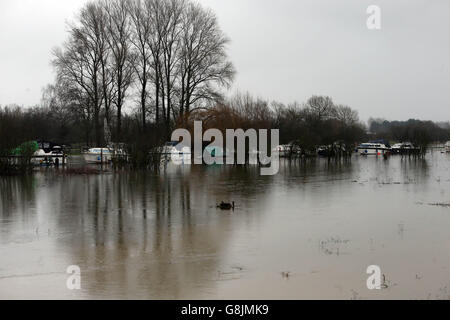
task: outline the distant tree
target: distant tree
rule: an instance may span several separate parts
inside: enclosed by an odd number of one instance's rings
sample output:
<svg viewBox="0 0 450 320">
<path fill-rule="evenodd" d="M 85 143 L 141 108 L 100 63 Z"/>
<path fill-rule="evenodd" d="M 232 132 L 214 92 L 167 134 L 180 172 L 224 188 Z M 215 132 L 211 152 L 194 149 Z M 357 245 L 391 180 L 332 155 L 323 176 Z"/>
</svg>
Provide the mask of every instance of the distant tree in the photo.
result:
<svg viewBox="0 0 450 320">
<path fill-rule="evenodd" d="M 308 99 L 307 104 L 307 110 L 312 118 L 316 120 L 324 120 L 330 118 L 333 114 L 334 110 L 334 106 L 333 102 L 331 98 L 327 96 L 315 96 L 315 95 Z"/>
<path fill-rule="evenodd" d="M 334 117 L 346 125 L 349 126 L 356 124 L 359 122 L 359 118 L 358 113 L 356 110 L 354 110 L 347 106 L 343 105 L 336 105 L 334 109 Z"/>
<path fill-rule="evenodd" d="M 426 150 L 428 145 L 433 142 L 444 142 L 450 139 L 450 130 L 436 124 L 431 121 L 424 121 L 412 119 L 405 121 L 389 121 L 381 119 L 371 119 L 370 124 L 370 130 L 376 137 L 399 142 L 411 142 L 422 150 L 423 154 Z"/>
</svg>

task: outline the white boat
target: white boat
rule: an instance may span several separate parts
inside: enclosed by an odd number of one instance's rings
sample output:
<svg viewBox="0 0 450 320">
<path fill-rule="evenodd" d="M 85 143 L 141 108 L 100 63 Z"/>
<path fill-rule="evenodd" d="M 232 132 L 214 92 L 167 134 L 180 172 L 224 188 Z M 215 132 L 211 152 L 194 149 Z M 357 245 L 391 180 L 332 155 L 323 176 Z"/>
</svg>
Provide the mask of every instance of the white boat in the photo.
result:
<svg viewBox="0 0 450 320">
<path fill-rule="evenodd" d="M 279 157 L 285 157 L 287 153 L 287 149 L 286 145 L 279 145 L 273 149 L 272 152 L 277 153 Z"/>
<path fill-rule="evenodd" d="M 445 148 L 446 152 L 449 152 L 450 154 L 450 141 L 449 141 L 445 144 Z"/>
<path fill-rule="evenodd" d="M 62 148 L 59 146 L 55 146 L 48 152 L 47 152 L 43 149 L 39 149 L 35 152 L 34 153 L 31 162 L 34 165 L 47 165 L 60 164 L 62 165 L 64 161 L 64 154 Z"/>
<path fill-rule="evenodd" d="M 413 143 L 408 142 L 404 142 L 402 143 L 397 143 L 392 146 L 392 149 L 394 150 L 403 149 L 401 148 L 406 149 L 410 149 L 414 148 L 412 144 Z"/>
<path fill-rule="evenodd" d="M 176 163 L 184 163 L 189 164 L 191 161 L 191 148 L 186 146 L 179 148 L 178 149 L 174 147 L 171 153 L 171 160 Z"/>
<path fill-rule="evenodd" d="M 279 145 L 273 149 L 272 148 L 272 152 L 277 153 L 279 157 L 288 157 L 292 155 L 299 154 L 300 154 L 301 151 L 299 147 L 295 145 L 289 144 L 285 144 L 287 145 Z"/>
<path fill-rule="evenodd" d="M 408 142 L 404 142 L 402 143 L 397 143 L 392 146 L 391 151 L 394 153 L 401 153 L 407 151 L 415 150 L 416 149 L 412 143 Z"/>
<path fill-rule="evenodd" d="M 176 163 L 190 163 L 192 155 L 191 148 L 188 146 L 183 146 L 177 142 L 167 142 L 162 148 L 161 155 L 167 160 L 171 159 L 170 160 Z"/>
<path fill-rule="evenodd" d="M 358 152 L 362 155 L 375 155 L 380 156 L 386 154 L 390 149 L 385 144 L 381 143 L 372 143 L 368 142 L 370 143 L 363 143 L 358 146 Z"/>
<path fill-rule="evenodd" d="M 92 164 L 96 164 L 107 163 L 111 161 L 112 159 L 112 151 L 108 148 L 91 148 L 87 150 L 89 151 L 83 153 L 83 157 L 86 162 Z"/>
</svg>

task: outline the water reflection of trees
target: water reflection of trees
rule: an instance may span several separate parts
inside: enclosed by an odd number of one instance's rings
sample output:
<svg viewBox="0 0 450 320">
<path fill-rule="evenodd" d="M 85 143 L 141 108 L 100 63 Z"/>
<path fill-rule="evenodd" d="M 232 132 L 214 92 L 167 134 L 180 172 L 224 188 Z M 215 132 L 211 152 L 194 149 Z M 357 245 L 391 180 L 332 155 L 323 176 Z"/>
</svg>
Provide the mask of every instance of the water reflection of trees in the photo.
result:
<svg viewBox="0 0 450 320">
<path fill-rule="evenodd" d="M 17 177 L 0 180 L 1 217 L 15 219 L 15 214 L 32 215 L 31 207 L 38 208 L 40 217 L 50 221 L 55 231 L 52 246 L 48 250 L 55 250 L 51 256 L 67 265 L 78 264 L 83 270 L 83 290 L 91 297 L 178 298 L 195 297 L 199 292 L 214 291 L 216 276 L 222 267 L 234 232 L 239 232 L 236 223 L 242 215 L 251 223 L 257 222 L 268 210 L 257 210 L 267 205 L 271 199 L 290 192 L 285 188 L 296 188 L 301 192 L 295 193 L 295 201 L 309 201 L 312 209 L 320 202 L 326 205 L 337 199 L 340 193 L 347 192 L 355 185 L 348 180 L 362 174 L 360 181 L 383 174 L 398 179 L 402 176 L 414 177 L 418 180 L 428 176 L 430 163 L 423 159 L 403 159 L 393 157 L 389 160 L 356 158 L 349 162 L 338 162 L 319 159 L 304 161 L 280 161 L 280 173 L 275 176 L 261 176 L 257 166 L 176 166 L 168 167 L 158 175 L 145 172 L 126 172 L 79 176 L 55 175 L 48 171 L 22 180 Z M 231 215 L 216 210 L 215 204 L 222 200 L 235 200 L 242 209 Z"/>
<path fill-rule="evenodd" d="M 3 218 L 7 218 L 15 214 L 26 215 L 29 211 L 29 206 L 36 202 L 36 198 L 35 187 L 36 181 L 34 176 L 19 176 L 17 177 L 6 177 L 0 178 L 0 216 Z"/>
<path fill-rule="evenodd" d="M 213 290 L 233 233 L 238 227 L 239 216 L 251 217 L 246 222 L 257 222 L 266 210 L 258 210 L 265 206 L 277 180 L 287 178 L 287 173 L 276 176 L 261 176 L 258 166 L 173 166 L 158 174 L 143 172 L 125 172 L 78 176 L 53 175 L 50 171 L 39 175 L 39 188 L 35 188 L 29 181 L 11 183 L 2 187 L 2 200 L 8 195 L 14 195 L 8 206 L 3 200 L 1 204 L 9 207 L 22 203 L 26 212 L 31 200 L 41 210 L 40 215 L 50 222 L 55 234 L 54 242 L 56 250 L 52 256 L 57 260 L 62 259 L 67 265 L 78 264 L 83 272 L 83 287 L 87 295 L 94 297 L 172 298 L 193 297 L 208 289 Z M 290 170 L 331 172 L 337 174 L 342 169 L 321 163 L 290 168 Z M 222 200 L 228 201 L 235 200 L 241 209 L 236 212 L 235 216 L 218 211 L 214 206 Z"/>
<path fill-rule="evenodd" d="M 170 168 L 158 175 L 142 172 L 128 172 L 71 178 L 67 178 L 61 186 L 64 190 L 60 193 L 62 206 L 61 210 L 71 213 L 59 215 L 58 220 L 61 229 L 79 230 L 66 240 L 58 243 L 60 250 L 70 253 L 70 264 L 77 264 L 86 269 L 87 293 L 97 296 L 103 294 L 118 297 L 122 296 L 153 298 L 174 298 L 195 295 L 199 286 L 210 287 L 214 285 L 221 259 L 227 250 L 230 234 L 230 215 L 220 214 L 215 207 L 216 199 L 244 199 L 256 197 L 270 178 L 259 177 L 259 171 L 251 168 L 215 166 L 181 166 Z"/>
<path fill-rule="evenodd" d="M 386 184 L 397 183 L 406 184 L 420 182 L 425 182 L 429 173 L 429 166 L 427 158 L 407 157 L 393 156 L 386 160 L 381 158 L 373 159 L 361 159 L 362 161 L 371 162 L 366 165 L 369 180 L 375 180 L 381 184 Z"/>
<path fill-rule="evenodd" d="M 300 183 L 317 182 L 324 182 L 345 179 L 349 179 L 354 172 L 358 170 L 359 167 L 357 162 L 346 159 L 331 159 L 319 158 L 313 158 L 309 159 L 303 159 L 290 161 L 288 160 L 285 161 L 281 160 L 280 171 L 281 177 L 289 187 L 294 187 Z M 291 179 L 291 177 L 295 177 L 297 179 Z"/>
<path fill-rule="evenodd" d="M 428 175 L 430 167 L 426 158 L 406 157 L 402 157 L 400 162 L 401 172 L 405 180 L 411 179 L 418 182 L 426 179 Z"/>
</svg>

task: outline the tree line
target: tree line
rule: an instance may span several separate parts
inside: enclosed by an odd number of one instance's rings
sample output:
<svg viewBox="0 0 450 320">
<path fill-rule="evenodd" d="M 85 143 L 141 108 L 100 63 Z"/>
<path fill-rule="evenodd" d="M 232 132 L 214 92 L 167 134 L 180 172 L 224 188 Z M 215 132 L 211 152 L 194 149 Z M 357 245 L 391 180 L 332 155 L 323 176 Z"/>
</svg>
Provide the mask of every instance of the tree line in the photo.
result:
<svg viewBox="0 0 450 320">
<path fill-rule="evenodd" d="M 301 149 L 313 151 L 320 145 L 330 145 L 337 141 L 343 141 L 349 145 L 362 141 L 365 137 L 366 126 L 359 120 L 358 112 L 345 105 L 334 104 L 332 98 L 325 96 L 313 96 L 304 103 L 292 103 L 286 105 L 282 103 L 253 97 L 250 93 L 242 94 L 238 93 L 231 97 L 223 99 L 206 108 L 198 108 L 185 112 L 183 116 L 178 116 L 173 123 L 173 128 L 181 127 L 189 129 L 193 127 L 193 121 L 198 120 L 202 121 L 204 129 L 216 128 L 225 132 L 226 129 L 280 129 L 280 143 L 298 145 Z M 49 100 L 48 96 L 54 97 L 54 93 L 48 93 L 54 86 L 49 86 L 44 91 L 42 102 L 40 106 L 24 109 L 18 106 L 0 107 L 0 132 L 2 136 L 3 149 L 12 148 L 25 141 L 36 139 L 49 140 L 64 144 L 76 143 L 89 141 L 85 129 L 80 122 L 83 118 L 73 117 L 71 109 Z M 142 126 L 137 125 L 140 119 L 140 114 L 139 110 L 122 114 L 122 138 L 129 144 L 143 144 L 146 140 L 152 147 L 167 140 L 165 136 L 160 141 L 155 122 L 147 122 L 148 131 L 144 135 L 141 131 Z"/>
<path fill-rule="evenodd" d="M 410 119 L 406 121 L 389 121 L 382 119 L 375 119 L 371 118 L 369 121 L 369 128 L 370 136 L 372 136 L 390 141 L 403 142 L 409 142 L 422 149 L 425 150 L 428 145 L 433 142 L 445 142 L 450 140 L 450 123 L 437 123 L 430 121 L 423 121 L 414 119 Z"/>
<path fill-rule="evenodd" d="M 411 142 L 417 146 L 425 148 L 431 142 L 444 142 L 450 140 L 450 123 L 437 123 L 430 121 L 413 120 L 403 121 L 389 121 L 381 119 L 370 119 L 368 126 L 361 122 L 357 111 L 348 106 L 334 103 L 331 97 L 323 96 L 313 96 L 303 103 L 296 102 L 288 104 L 253 97 L 248 93 L 233 96 L 214 103 L 211 107 L 193 109 L 173 121 L 173 127 L 193 129 L 193 121 L 198 120 L 203 121 L 203 129 L 216 128 L 225 133 L 225 129 L 280 129 L 280 143 L 297 147 L 305 154 L 315 154 L 319 146 L 333 147 L 337 144 L 350 152 L 358 143 L 372 139 L 381 139 L 398 142 Z M 79 123 L 80 119 L 74 118 L 70 108 L 63 107 L 58 104 L 47 102 L 49 87 L 44 92 L 41 105 L 29 108 L 23 108 L 16 105 L 0 107 L 0 156 L 5 155 L 23 142 L 37 139 L 48 140 L 64 144 L 86 142 L 85 130 Z M 149 150 L 169 140 L 159 136 L 158 129 L 154 122 L 148 121 L 146 134 L 142 134 L 142 127 L 137 124 L 141 121 L 139 109 L 122 114 L 122 136 L 128 147 L 128 151 L 137 165 L 149 163 Z"/>
<path fill-rule="evenodd" d="M 331 149 L 338 144 L 342 147 L 342 150 L 346 149 L 351 153 L 354 149 L 355 144 L 365 139 L 366 135 L 366 127 L 360 120 L 357 111 L 352 109 L 348 106 L 334 103 L 331 97 L 325 96 L 312 96 L 304 103 L 297 103 L 285 104 L 252 97 L 249 93 L 244 94 L 237 94 L 233 97 L 217 104 L 214 108 L 199 110 L 189 114 L 189 119 L 181 119 L 179 127 L 187 127 L 192 130 L 194 120 L 202 120 L 204 130 L 211 128 L 217 128 L 225 134 L 226 129 L 280 129 L 280 143 L 300 150 L 302 155 L 315 155 L 319 146 Z"/>
</svg>

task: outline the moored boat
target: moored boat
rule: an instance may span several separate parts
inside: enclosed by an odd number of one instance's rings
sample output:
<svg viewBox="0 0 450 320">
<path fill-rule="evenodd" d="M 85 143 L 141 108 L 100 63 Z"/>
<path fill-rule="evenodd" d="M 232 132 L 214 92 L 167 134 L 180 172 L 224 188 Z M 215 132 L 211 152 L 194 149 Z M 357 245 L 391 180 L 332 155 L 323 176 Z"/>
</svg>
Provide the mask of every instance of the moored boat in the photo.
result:
<svg viewBox="0 0 450 320">
<path fill-rule="evenodd" d="M 446 152 L 450 153 L 450 141 L 449 141 L 445 144 L 445 148 Z"/>
<path fill-rule="evenodd" d="M 166 160 L 170 160 L 176 163 L 190 163 L 192 155 L 191 148 L 188 146 L 183 146 L 181 143 L 177 142 L 168 142 L 162 147 L 161 152 L 162 157 Z"/>
<path fill-rule="evenodd" d="M 64 152 L 61 146 L 55 146 L 49 150 L 43 149 L 39 149 L 35 151 L 31 160 L 31 164 L 39 166 L 46 165 L 63 165 L 65 161 Z"/>
<path fill-rule="evenodd" d="M 83 157 L 86 162 L 90 164 L 96 164 L 107 163 L 111 161 L 112 159 L 112 153 L 110 149 L 108 148 L 91 148 L 87 150 L 87 151 L 83 153 Z"/>
<path fill-rule="evenodd" d="M 330 155 L 330 148 L 327 146 L 319 146 L 317 149 L 317 153 L 319 156 L 326 157 Z"/>
<path fill-rule="evenodd" d="M 391 151 L 394 154 L 406 154 L 416 152 L 420 151 L 419 150 L 419 148 L 415 147 L 412 143 L 408 142 L 403 142 L 401 143 L 397 143 L 392 146 Z"/>
<path fill-rule="evenodd" d="M 387 153 L 389 153 L 390 149 L 389 147 L 382 143 L 373 142 L 369 142 L 367 143 L 363 143 L 358 146 L 358 152 L 362 155 L 372 155 L 381 156 Z"/>
<path fill-rule="evenodd" d="M 289 144 L 279 145 L 273 149 L 272 148 L 272 152 L 278 154 L 278 157 L 282 158 L 283 157 L 289 157 L 297 155 L 301 153 L 301 151 L 299 147 L 291 143 Z"/>
</svg>

